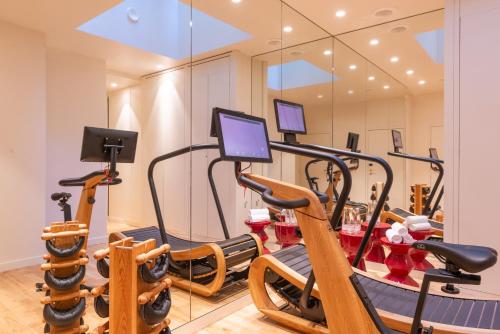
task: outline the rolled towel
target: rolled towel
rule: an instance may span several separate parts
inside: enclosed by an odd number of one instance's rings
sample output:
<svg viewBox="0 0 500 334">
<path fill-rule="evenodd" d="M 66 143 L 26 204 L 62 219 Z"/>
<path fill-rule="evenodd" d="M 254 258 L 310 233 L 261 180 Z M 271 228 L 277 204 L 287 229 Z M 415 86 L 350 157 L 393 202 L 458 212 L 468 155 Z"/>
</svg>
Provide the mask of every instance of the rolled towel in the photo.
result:
<svg viewBox="0 0 500 334">
<path fill-rule="evenodd" d="M 270 216 L 269 215 L 265 216 L 267 215 L 260 215 L 256 216 L 250 216 L 249 219 L 254 222 L 266 221 L 270 220 Z"/>
<path fill-rule="evenodd" d="M 407 234 L 402 237 L 403 239 L 403 243 L 408 244 L 413 244 L 415 241 L 413 237 L 409 234 Z"/>
<path fill-rule="evenodd" d="M 410 225 L 409 228 L 410 231 L 419 231 L 430 230 L 431 228 L 431 224 L 427 222 L 423 223 L 418 223 Z"/>
<path fill-rule="evenodd" d="M 428 223 L 428 216 L 418 215 L 416 216 L 411 216 L 407 217 L 405 221 L 407 226 L 409 226 L 415 224 L 424 223 Z"/>
<path fill-rule="evenodd" d="M 386 236 L 390 243 L 400 243 L 403 241 L 403 237 L 396 232 L 396 231 L 392 229 L 388 229 L 386 232 Z"/>
<path fill-rule="evenodd" d="M 408 228 L 403 225 L 404 224 L 398 223 L 397 222 L 392 224 L 391 229 L 395 231 L 398 235 L 403 236 L 408 234 Z"/>
<path fill-rule="evenodd" d="M 253 215 L 258 215 L 262 214 L 269 215 L 269 211 L 268 208 L 262 208 L 260 209 L 250 209 L 250 214 Z"/>
</svg>

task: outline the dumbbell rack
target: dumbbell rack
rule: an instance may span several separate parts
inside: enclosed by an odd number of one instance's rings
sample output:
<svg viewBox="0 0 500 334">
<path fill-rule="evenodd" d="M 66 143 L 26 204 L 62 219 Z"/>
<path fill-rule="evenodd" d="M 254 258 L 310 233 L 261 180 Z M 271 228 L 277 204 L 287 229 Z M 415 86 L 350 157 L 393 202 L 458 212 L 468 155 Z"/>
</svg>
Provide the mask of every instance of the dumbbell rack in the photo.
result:
<svg viewBox="0 0 500 334">
<path fill-rule="evenodd" d="M 98 270 L 104 278 L 109 278 L 109 282 L 92 290 L 96 312 L 103 318 L 109 317 L 107 322 L 97 328 L 96 333 L 101 334 L 107 333 L 118 334 L 165 334 L 170 333 L 169 327 L 170 321 L 166 316 L 170 308 L 170 294 L 169 289 L 172 283 L 170 279 L 165 278 L 168 266 L 168 253 L 170 249 L 170 245 L 162 245 L 156 249 L 156 243 L 153 239 L 142 242 L 134 242 L 133 238 L 127 238 L 109 244 L 109 248 L 97 251 L 93 256 L 98 262 Z"/>
<path fill-rule="evenodd" d="M 63 223 L 54 223 L 44 229 L 42 238 L 46 243 L 46 247 L 49 253 L 43 257 L 46 262 L 40 266 L 45 273 L 44 278 L 45 282 L 40 289 L 46 295 L 40 300 L 44 307 L 43 314 L 45 322 L 44 333 L 57 334 L 79 334 L 88 332 L 88 326 L 83 323 L 83 316 L 85 309 L 85 298 L 89 295 L 89 291 L 82 288 L 85 271 L 88 260 L 84 246 L 88 235 L 88 230 L 85 225 L 81 225 L 74 221 Z"/>
<path fill-rule="evenodd" d="M 410 199 L 411 203 L 409 211 L 417 215 L 422 215 L 424 207 L 430 192 L 430 187 L 425 184 L 415 184 L 411 186 L 411 190 L 412 194 L 411 193 Z"/>
</svg>

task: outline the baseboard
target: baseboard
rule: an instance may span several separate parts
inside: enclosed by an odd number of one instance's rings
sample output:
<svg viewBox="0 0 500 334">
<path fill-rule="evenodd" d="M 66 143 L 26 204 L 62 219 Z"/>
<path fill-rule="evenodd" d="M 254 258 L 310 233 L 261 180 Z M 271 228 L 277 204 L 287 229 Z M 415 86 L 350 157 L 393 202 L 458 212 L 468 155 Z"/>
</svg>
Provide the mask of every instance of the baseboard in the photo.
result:
<svg viewBox="0 0 500 334">
<path fill-rule="evenodd" d="M 42 258 L 42 254 L 36 256 L 19 259 L 14 260 L 6 262 L 0 263 L 0 272 L 3 272 L 17 269 L 30 266 L 39 265 L 43 262 Z"/>
<path fill-rule="evenodd" d="M 91 245 L 101 244 L 106 243 L 108 242 L 108 238 L 107 235 L 103 235 L 105 236 L 92 237 L 88 239 L 88 244 Z"/>
<path fill-rule="evenodd" d="M 214 310 L 215 311 L 210 312 L 205 315 L 183 325 L 171 331 L 175 334 L 189 334 L 196 333 L 201 330 L 222 319 L 238 311 L 247 306 L 252 304 L 252 298 L 249 294 L 228 304 Z"/>
</svg>

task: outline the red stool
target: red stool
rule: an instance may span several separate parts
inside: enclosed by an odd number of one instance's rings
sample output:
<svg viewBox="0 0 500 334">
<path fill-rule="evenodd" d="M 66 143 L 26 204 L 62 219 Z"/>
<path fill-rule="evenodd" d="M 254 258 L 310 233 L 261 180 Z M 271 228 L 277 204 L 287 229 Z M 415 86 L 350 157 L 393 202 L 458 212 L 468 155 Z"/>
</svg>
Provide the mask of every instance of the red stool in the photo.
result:
<svg viewBox="0 0 500 334">
<path fill-rule="evenodd" d="M 385 254 L 384 249 L 380 240 L 381 238 L 385 236 L 386 231 L 391 228 L 391 224 L 383 223 L 378 222 L 375 226 L 373 230 L 372 237 L 372 247 L 370 251 L 366 256 L 366 260 L 373 262 L 380 263 L 384 263 L 386 257 Z M 362 231 L 366 231 L 369 223 L 365 221 L 362 225 Z"/>
<path fill-rule="evenodd" d="M 264 229 L 272 223 L 269 221 L 267 221 L 253 222 L 247 219 L 246 221 L 245 219 L 245 224 L 249 227 L 250 227 L 252 233 L 257 234 L 260 238 L 262 242 L 263 246 L 263 250 L 264 254 L 270 254 L 270 250 L 265 247 L 265 243 L 269 238 Z"/>
<path fill-rule="evenodd" d="M 390 249 L 390 253 L 385 260 L 385 264 L 389 269 L 390 273 L 385 276 L 384 278 L 392 281 L 416 287 L 420 285 L 408 275 L 414 267 L 414 263 L 409 254 L 409 251 L 411 247 L 411 244 L 398 243 L 394 243 L 390 242 L 386 237 L 382 237 L 381 240 L 382 244 Z"/>
<path fill-rule="evenodd" d="M 427 254 L 428 255 L 427 251 L 412 248 L 408 251 L 415 265 L 415 269 L 420 271 L 424 271 L 424 272 L 428 269 L 434 268 L 435 267 L 426 259 Z M 416 240 L 424 240 L 428 238 L 435 233 L 431 228 L 430 230 L 414 231 L 409 231 L 409 234 Z"/>
<path fill-rule="evenodd" d="M 351 234 L 343 231 L 340 231 L 339 235 L 340 239 L 340 243 L 346 254 L 347 258 L 352 265 L 353 262 L 365 233 L 361 231 L 355 234 Z M 363 253 L 363 257 L 361 259 L 357 268 L 366 271 L 366 267 L 364 257 L 370 250 L 372 245 L 371 237 Z"/>
<path fill-rule="evenodd" d="M 299 228 L 298 225 L 281 222 L 275 222 L 274 226 L 275 230 L 275 234 L 277 239 L 277 243 L 281 245 L 281 249 L 295 245 L 299 243 L 301 239 L 297 233 Z"/>
</svg>

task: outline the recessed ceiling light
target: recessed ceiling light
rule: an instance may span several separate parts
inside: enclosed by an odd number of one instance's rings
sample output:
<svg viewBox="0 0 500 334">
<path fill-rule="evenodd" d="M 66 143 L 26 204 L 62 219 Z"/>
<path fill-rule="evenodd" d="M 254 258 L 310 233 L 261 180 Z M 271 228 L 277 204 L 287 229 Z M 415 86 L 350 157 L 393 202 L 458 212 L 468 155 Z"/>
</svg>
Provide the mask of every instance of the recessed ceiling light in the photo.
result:
<svg viewBox="0 0 500 334">
<path fill-rule="evenodd" d="M 163 68 L 165 67 L 161 64 L 157 64 L 156 67 L 156 69 L 161 70 L 165 69 Z"/>
<path fill-rule="evenodd" d="M 332 50 L 328 50 L 330 49 L 326 50 L 322 53 L 326 56 L 332 55 L 333 51 L 332 53 Z"/>
<path fill-rule="evenodd" d="M 385 85 L 384 84 L 383 89 L 386 90 L 390 89 L 390 86 L 389 85 Z"/>
<path fill-rule="evenodd" d="M 419 80 L 418 83 L 420 85 L 425 85 L 426 83 L 426 81 L 424 80 Z"/>
<path fill-rule="evenodd" d="M 119 85 L 117 83 L 113 82 L 111 82 L 110 85 L 112 88 L 115 88 Z"/>
<path fill-rule="evenodd" d="M 322 94 L 318 94 L 317 97 L 318 99 L 322 99 L 323 97 L 323 95 Z"/>
<path fill-rule="evenodd" d="M 304 54 L 305 52 L 302 50 L 293 50 L 289 52 L 289 55 L 294 56 L 300 56 Z"/>
<path fill-rule="evenodd" d="M 399 62 L 399 57 L 395 56 L 394 56 L 390 58 L 390 62 L 392 63 L 396 63 Z"/>
<path fill-rule="evenodd" d="M 390 8 L 383 8 L 378 10 L 374 13 L 375 18 L 376 17 L 386 17 L 390 16 L 394 14 L 394 10 Z"/>
<path fill-rule="evenodd" d="M 289 33 L 293 31 L 293 28 L 290 26 L 285 26 L 283 29 L 284 32 Z"/>
<path fill-rule="evenodd" d="M 406 74 L 410 76 L 414 74 L 414 70 L 412 69 L 408 69 L 406 72 Z"/>
<path fill-rule="evenodd" d="M 353 95 L 354 94 L 354 90 L 348 90 L 348 92 L 346 92 L 350 95 Z"/>
<path fill-rule="evenodd" d="M 341 18 L 346 16 L 346 11 L 341 9 L 339 10 L 337 10 L 335 14 L 337 16 L 335 17 Z"/>
<path fill-rule="evenodd" d="M 233 3 L 237 4 L 241 2 L 241 0 L 232 0 Z"/>
<path fill-rule="evenodd" d="M 369 76 L 368 79 L 370 81 L 374 81 L 375 79 L 375 77 L 373 76 Z"/>
<path fill-rule="evenodd" d="M 267 44 L 271 46 L 276 46 L 281 44 L 281 39 L 271 39 L 267 41 Z"/>
<path fill-rule="evenodd" d="M 357 66 L 354 64 L 353 64 L 348 67 L 350 68 L 348 69 L 353 70 L 357 69 Z"/>
<path fill-rule="evenodd" d="M 389 31 L 392 33 L 402 33 L 408 30 L 408 28 L 406 26 L 402 25 L 398 26 L 396 26 L 391 28 Z"/>
<path fill-rule="evenodd" d="M 377 39 L 373 39 L 369 41 L 370 45 L 375 46 L 379 44 L 379 40 Z"/>
</svg>

